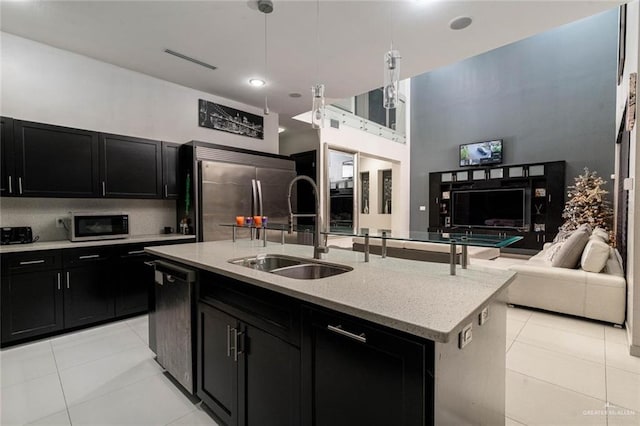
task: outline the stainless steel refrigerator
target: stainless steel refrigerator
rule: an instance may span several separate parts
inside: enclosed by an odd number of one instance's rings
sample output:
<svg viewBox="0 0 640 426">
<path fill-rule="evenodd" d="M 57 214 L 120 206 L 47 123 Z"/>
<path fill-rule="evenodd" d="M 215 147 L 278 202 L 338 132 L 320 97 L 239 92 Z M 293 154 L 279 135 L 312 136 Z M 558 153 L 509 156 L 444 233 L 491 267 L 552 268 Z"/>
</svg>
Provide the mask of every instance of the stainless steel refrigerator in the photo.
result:
<svg viewBox="0 0 640 426">
<path fill-rule="evenodd" d="M 294 161 L 280 156 L 270 156 L 198 146 L 196 150 L 198 173 L 197 191 L 198 195 L 198 211 L 197 228 L 200 241 L 228 240 L 232 238 L 232 228 L 220 226 L 222 224 L 233 224 L 237 216 L 267 216 L 270 224 L 287 224 L 288 216 L 288 206 L 287 199 L 289 183 L 296 175 Z M 249 238 L 249 231 L 239 232 L 239 238 Z M 268 234 L 269 239 L 279 238 L 279 234 Z M 295 199 L 291 202 L 295 207 Z"/>
</svg>

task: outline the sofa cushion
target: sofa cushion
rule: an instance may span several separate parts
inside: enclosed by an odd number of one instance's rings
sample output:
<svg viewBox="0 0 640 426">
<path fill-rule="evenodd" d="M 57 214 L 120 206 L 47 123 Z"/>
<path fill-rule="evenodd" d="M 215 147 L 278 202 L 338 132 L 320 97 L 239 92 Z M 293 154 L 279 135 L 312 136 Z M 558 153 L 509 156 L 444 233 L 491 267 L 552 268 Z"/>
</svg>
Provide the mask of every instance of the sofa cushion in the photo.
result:
<svg viewBox="0 0 640 426">
<path fill-rule="evenodd" d="M 606 264 L 610 254 L 610 247 L 597 236 L 595 238 L 591 236 L 584 249 L 581 258 L 581 266 L 584 271 L 598 273 L 602 271 Z"/>
<path fill-rule="evenodd" d="M 557 267 L 573 269 L 577 267 L 584 249 L 591 234 L 590 228 L 580 226 L 576 231 L 575 230 L 567 240 L 562 243 L 562 247 L 557 251 L 552 260 L 552 266 Z"/>
<path fill-rule="evenodd" d="M 605 230 L 602 228 L 596 227 L 592 232 L 592 236 L 596 236 L 601 238 L 605 243 L 609 243 L 609 233 Z"/>
</svg>

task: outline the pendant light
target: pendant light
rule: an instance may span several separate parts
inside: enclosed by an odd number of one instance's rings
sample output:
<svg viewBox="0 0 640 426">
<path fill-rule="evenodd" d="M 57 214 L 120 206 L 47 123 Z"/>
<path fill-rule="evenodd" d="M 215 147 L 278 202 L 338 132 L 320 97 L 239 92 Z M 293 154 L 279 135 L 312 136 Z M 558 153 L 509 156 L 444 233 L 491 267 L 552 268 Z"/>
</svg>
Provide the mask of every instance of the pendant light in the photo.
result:
<svg viewBox="0 0 640 426">
<path fill-rule="evenodd" d="M 324 92 L 325 88 L 324 84 L 318 83 L 311 87 L 312 93 L 312 111 L 311 124 L 313 129 L 324 128 L 325 105 Z M 319 81 L 319 56 L 318 54 L 320 46 L 319 39 L 319 23 L 320 17 L 319 0 L 317 0 L 316 3 L 316 81 Z"/>
<path fill-rule="evenodd" d="M 268 74 L 268 42 L 267 19 L 267 15 L 273 11 L 273 5 L 271 0 L 258 0 L 258 8 L 264 15 L 264 67 L 265 79 Z M 263 114 L 268 116 L 270 112 L 268 105 L 267 89 L 265 89 L 265 98 Z"/>
<path fill-rule="evenodd" d="M 390 28 L 391 34 L 391 46 L 389 51 L 384 54 L 384 75 L 383 98 L 383 105 L 385 109 L 394 109 L 398 105 L 399 98 L 400 61 L 401 57 L 399 51 L 393 49 L 393 2 L 391 2 L 391 24 Z"/>
</svg>

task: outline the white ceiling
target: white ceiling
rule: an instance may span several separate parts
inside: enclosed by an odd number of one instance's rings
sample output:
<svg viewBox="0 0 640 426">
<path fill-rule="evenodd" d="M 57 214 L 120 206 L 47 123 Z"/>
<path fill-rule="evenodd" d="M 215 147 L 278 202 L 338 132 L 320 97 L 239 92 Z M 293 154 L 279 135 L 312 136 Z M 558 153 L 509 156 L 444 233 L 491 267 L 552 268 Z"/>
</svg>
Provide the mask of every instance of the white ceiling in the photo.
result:
<svg viewBox="0 0 640 426">
<path fill-rule="evenodd" d="M 268 73 L 264 74 L 264 15 L 257 10 L 256 1 L 60 1 L 26 0 L 0 3 L 0 26 L 3 31 L 78 53 L 189 87 L 261 107 L 267 92 L 271 110 L 280 113 L 283 119 L 310 109 L 310 86 L 318 81 L 325 84 L 327 98 L 346 98 L 382 85 L 383 54 L 389 47 L 392 36 L 402 56 L 401 77 L 407 78 L 617 6 L 622 1 L 519 1 L 439 1 L 435 0 L 357 1 L 320 1 L 320 48 L 316 50 L 316 0 L 290 1 L 274 0 L 274 12 L 268 16 Z M 219 67 L 213 71 L 163 53 L 166 47 Z M 462 31 L 449 30 L 449 21 L 463 15 L 473 17 L 473 25 Z M 263 77 L 269 84 L 259 89 L 248 86 L 250 77 Z M 304 96 L 295 100 L 287 95 L 298 91 Z M 315 69 L 320 61 L 318 77 Z"/>
</svg>

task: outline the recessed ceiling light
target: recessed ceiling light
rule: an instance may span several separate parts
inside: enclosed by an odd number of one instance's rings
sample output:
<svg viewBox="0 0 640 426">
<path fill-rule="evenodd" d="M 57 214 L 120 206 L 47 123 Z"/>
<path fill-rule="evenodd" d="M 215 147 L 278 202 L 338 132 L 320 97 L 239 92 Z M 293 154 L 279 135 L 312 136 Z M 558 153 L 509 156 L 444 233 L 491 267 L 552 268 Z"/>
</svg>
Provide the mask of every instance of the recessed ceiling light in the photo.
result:
<svg viewBox="0 0 640 426">
<path fill-rule="evenodd" d="M 461 30 L 467 28 L 472 22 L 472 17 L 462 16 L 461 17 L 457 17 L 450 21 L 449 25 L 452 30 Z"/>
<path fill-rule="evenodd" d="M 279 127 L 278 129 L 278 133 L 281 133 L 285 131 L 286 129 L 283 127 Z"/>
<path fill-rule="evenodd" d="M 300 98 L 302 95 L 301 94 L 296 92 L 293 92 L 289 94 L 289 97 L 294 98 Z"/>
<path fill-rule="evenodd" d="M 255 87 L 261 87 L 265 85 L 266 84 L 264 80 L 259 79 L 255 78 L 253 78 L 249 80 L 249 84 Z"/>
</svg>

